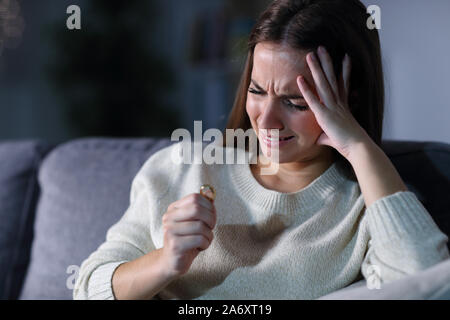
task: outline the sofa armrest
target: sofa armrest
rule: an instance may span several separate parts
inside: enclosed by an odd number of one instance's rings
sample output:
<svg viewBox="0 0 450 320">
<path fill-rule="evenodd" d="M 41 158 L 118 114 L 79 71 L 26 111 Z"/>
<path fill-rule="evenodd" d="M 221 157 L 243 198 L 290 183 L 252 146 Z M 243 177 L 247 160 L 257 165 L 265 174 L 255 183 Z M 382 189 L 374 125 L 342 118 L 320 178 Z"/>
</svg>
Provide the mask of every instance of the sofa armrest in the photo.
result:
<svg viewBox="0 0 450 320">
<path fill-rule="evenodd" d="M 410 275 L 382 286 L 381 289 L 368 289 L 366 285 L 366 281 L 362 280 L 350 286 L 334 292 L 318 299 L 319 300 L 450 300 L 450 259 L 448 259 L 432 267 L 412 275 Z"/>
</svg>

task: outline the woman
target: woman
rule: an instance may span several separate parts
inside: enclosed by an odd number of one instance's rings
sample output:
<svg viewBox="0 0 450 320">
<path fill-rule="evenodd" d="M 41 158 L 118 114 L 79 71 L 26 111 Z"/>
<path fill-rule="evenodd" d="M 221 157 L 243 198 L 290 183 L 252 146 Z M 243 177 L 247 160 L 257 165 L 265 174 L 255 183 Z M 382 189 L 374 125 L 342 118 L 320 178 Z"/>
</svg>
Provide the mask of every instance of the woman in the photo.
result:
<svg viewBox="0 0 450 320">
<path fill-rule="evenodd" d="M 133 181 L 129 208 L 121 220 L 108 231 L 106 241 L 82 264 L 74 292 L 77 299 L 314 299 L 335 291 L 363 278 L 379 286 L 431 266 L 449 257 L 446 235 L 441 232 L 413 193 L 409 192 L 398 173 L 381 148 L 384 89 L 378 33 L 365 27 L 368 15 L 364 6 L 357 0 L 281 0 L 273 2 L 260 17 L 250 36 L 247 62 L 228 126 L 229 129 L 254 129 L 262 151 L 255 164 L 197 165 L 175 164 L 169 160 L 174 151 L 179 152 L 180 144 L 173 145 L 158 152 L 147 161 Z M 212 202 L 199 194 L 199 186 L 211 183 L 217 190 L 217 198 Z M 278 149 L 278 169 L 274 175 L 263 175 L 261 170 L 275 161 L 271 155 Z M 227 154 L 235 150 L 225 142 L 224 149 Z M 271 138 L 278 132 L 283 141 Z"/>
</svg>

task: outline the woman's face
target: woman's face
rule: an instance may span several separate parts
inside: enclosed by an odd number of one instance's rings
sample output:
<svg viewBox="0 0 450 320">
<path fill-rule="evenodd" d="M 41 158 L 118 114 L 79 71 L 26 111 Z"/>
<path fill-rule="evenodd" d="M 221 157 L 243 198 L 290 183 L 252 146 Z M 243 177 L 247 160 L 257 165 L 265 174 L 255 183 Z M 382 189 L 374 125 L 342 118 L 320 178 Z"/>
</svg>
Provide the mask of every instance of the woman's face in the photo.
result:
<svg viewBox="0 0 450 320">
<path fill-rule="evenodd" d="M 276 147 L 273 143 L 267 144 L 263 133 L 260 129 L 267 129 L 267 133 L 270 134 L 270 129 L 279 129 L 279 137 L 292 137 L 289 141 L 279 143 L 279 163 L 286 163 L 311 160 L 322 154 L 325 150 L 323 146 L 316 145 L 317 140 L 323 131 L 318 124 L 314 115 L 303 97 L 296 80 L 299 75 L 304 76 L 317 95 L 313 78 L 306 61 L 307 52 L 297 50 L 267 42 L 256 44 L 254 55 L 253 67 L 249 89 L 247 96 L 246 110 L 261 146 L 261 151 L 269 159 L 268 149 Z"/>
</svg>

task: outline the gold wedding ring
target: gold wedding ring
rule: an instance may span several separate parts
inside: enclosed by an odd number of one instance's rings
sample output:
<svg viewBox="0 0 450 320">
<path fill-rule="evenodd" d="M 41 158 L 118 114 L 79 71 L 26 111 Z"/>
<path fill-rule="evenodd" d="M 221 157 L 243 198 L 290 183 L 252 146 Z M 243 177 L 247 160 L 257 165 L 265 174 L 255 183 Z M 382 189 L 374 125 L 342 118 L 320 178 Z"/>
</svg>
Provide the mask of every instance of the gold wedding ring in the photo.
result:
<svg viewBox="0 0 450 320">
<path fill-rule="evenodd" d="M 216 196 L 216 192 L 214 188 L 211 185 L 205 184 L 200 187 L 200 194 L 205 197 L 212 202 L 214 201 Z"/>
</svg>

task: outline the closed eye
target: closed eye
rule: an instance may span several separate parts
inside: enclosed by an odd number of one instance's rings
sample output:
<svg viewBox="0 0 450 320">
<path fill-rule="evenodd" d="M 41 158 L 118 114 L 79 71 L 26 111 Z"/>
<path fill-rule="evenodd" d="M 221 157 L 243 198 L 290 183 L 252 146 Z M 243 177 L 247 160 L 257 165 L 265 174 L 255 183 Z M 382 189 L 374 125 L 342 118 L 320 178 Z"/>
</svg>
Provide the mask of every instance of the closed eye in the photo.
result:
<svg viewBox="0 0 450 320">
<path fill-rule="evenodd" d="M 308 106 L 303 106 L 294 104 L 288 100 L 285 100 L 285 105 L 286 107 L 301 111 L 306 111 L 308 108 Z M 248 92 L 257 95 L 262 95 L 265 93 L 263 93 L 251 88 L 249 88 Z"/>
</svg>

